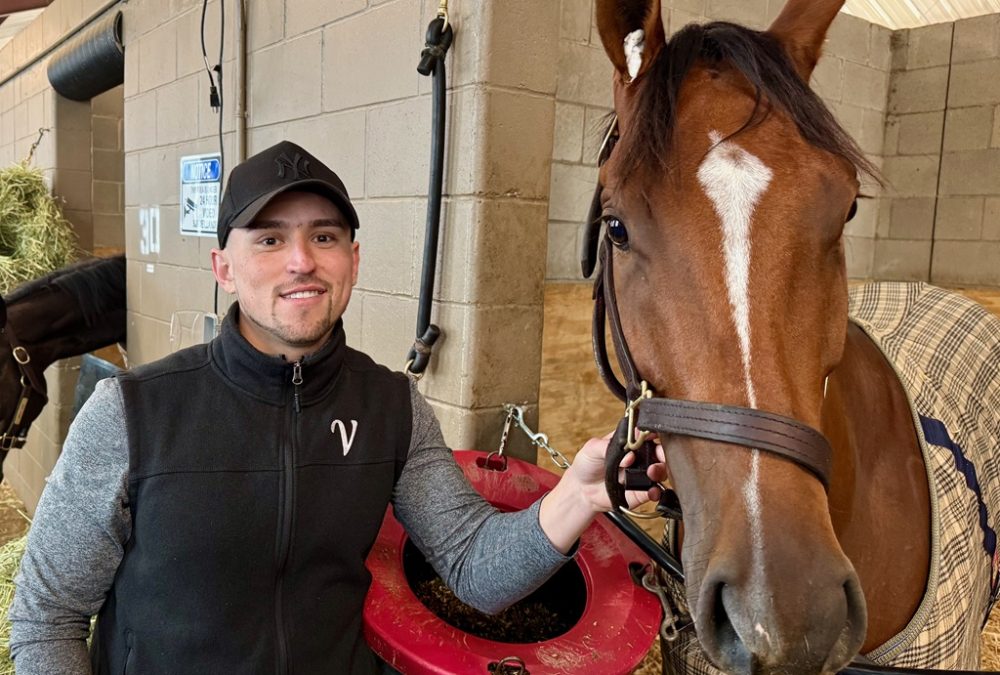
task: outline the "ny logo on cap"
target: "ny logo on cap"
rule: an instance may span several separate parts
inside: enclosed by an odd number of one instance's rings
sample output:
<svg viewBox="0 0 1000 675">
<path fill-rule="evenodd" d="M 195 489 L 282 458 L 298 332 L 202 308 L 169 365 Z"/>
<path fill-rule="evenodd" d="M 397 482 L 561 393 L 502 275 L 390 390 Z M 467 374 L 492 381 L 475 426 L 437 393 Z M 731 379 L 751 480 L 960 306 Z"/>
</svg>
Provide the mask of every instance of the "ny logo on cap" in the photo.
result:
<svg viewBox="0 0 1000 675">
<path fill-rule="evenodd" d="M 274 160 L 277 165 L 279 178 L 286 178 L 286 170 L 291 172 L 290 178 L 296 180 L 305 177 L 312 177 L 309 167 L 309 160 L 302 157 L 299 153 L 295 153 L 294 158 L 289 158 L 287 154 L 282 153 Z"/>
</svg>

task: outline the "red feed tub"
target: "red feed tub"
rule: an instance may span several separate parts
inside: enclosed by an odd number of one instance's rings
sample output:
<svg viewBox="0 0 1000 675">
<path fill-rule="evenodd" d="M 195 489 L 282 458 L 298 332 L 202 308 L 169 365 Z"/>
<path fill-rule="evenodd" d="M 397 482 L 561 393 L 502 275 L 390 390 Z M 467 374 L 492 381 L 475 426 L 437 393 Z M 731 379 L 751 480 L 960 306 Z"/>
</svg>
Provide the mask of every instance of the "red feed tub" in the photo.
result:
<svg viewBox="0 0 1000 675">
<path fill-rule="evenodd" d="M 540 592 L 579 595 L 571 600 L 581 616 L 563 634 L 532 643 L 512 643 L 486 639 L 454 627 L 428 609 L 413 592 L 404 567 L 404 556 L 412 561 L 415 550 L 389 508 L 367 564 L 374 578 L 364 606 L 364 628 L 367 641 L 378 655 L 406 675 L 429 674 L 442 675 L 487 673 L 506 657 L 517 657 L 531 675 L 585 673 L 590 675 L 631 673 L 647 652 L 658 630 L 662 610 L 656 597 L 633 583 L 628 567 L 630 562 L 648 563 L 639 549 L 604 518 L 597 519 L 582 535 L 578 556 L 565 567 L 576 567 L 553 577 Z M 474 487 L 492 504 L 504 511 L 520 510 L 529 506 L 558 482 L 555 475 L 527 462 L 509 458 L 506 472 L 480 468 L 475 461 L 487 457 L 480 451 L 455 451 L 455 458 Z M 549 584 L 569 584 L 556 589 Z"/>
</svg>

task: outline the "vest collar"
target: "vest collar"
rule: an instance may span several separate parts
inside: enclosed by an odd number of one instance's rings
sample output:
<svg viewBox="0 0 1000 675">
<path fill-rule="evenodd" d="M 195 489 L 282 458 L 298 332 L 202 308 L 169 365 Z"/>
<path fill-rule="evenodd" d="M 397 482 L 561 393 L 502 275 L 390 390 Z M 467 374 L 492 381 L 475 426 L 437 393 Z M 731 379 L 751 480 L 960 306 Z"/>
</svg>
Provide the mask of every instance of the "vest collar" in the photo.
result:
<svg viewBox="0 0 1000 675">
<path fill-rule="evenodd" d="M 238 329 L 239 309 L 238 303 L 233 303 L 223 322 L 221 333 L 211 344 L 212 359 L 223 375 L 237 387 L 255 396 L 276 404 L 284 404 L 290 401 L 293 393 L 293 363 L 283 357 L 264 354 L 251 345 Z M 305 405 L 325 396 L 336 381 L 342 369 L 346 348 L 346 341 L 342 319 L 337 320 L 329 340 L 316 352 L 302 358 L 302 383 L 300 387 L 300 400 Z"/>
</svg>

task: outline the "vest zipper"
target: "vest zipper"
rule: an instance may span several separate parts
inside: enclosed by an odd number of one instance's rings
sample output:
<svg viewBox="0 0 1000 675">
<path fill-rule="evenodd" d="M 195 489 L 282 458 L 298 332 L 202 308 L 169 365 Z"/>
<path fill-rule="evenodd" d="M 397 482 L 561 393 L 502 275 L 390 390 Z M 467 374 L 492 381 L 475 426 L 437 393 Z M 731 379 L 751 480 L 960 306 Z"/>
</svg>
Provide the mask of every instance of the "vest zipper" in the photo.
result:
<svg viewBox="0 0 1000 675">
<path fill-rule="evenodd" d="M 293 518 L 295 491 L 295 468 L 297 437 L 298 416 L 301 411 L 300 402 L 300 388 L 303 382 L 301 359 L 293 364 L 292 382 L 293 388 L 293 406 L 294 414 L 290 416 L 289 431 L 283 450 L 283 462 L 284 484 L 279 535 L 278 560 L 276 579 L 276 623 L 278 643 L 278 674 L 289 673 L 288 655 L 283 612 L 283 581 L 291 544 L 291 530 Z"/>
</svg>

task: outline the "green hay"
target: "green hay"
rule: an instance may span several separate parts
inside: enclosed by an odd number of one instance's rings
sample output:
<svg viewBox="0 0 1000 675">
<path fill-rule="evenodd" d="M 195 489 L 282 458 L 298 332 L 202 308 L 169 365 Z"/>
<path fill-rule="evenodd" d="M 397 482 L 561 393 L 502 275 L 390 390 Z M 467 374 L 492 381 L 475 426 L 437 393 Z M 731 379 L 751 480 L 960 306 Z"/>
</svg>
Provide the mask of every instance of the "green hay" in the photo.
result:
<svg viewBox="0 0 1000 675">
<path fill-rule="evenodd" d="M 63 216 L 59 207 L 47 188 L 40 170 L 28 166 L 26 161 L 0 170 L 0 295 L 5 295 L 20 284 L 43 276 L 72 262 L 77 254 L 76 238 L 71 225 Z"/>
</svg>

